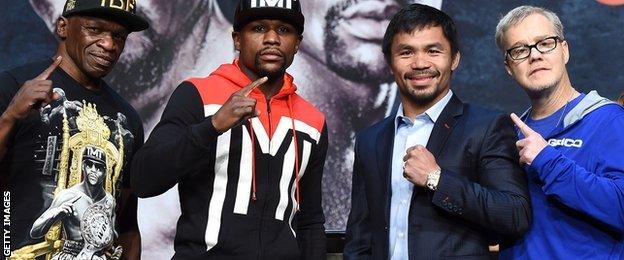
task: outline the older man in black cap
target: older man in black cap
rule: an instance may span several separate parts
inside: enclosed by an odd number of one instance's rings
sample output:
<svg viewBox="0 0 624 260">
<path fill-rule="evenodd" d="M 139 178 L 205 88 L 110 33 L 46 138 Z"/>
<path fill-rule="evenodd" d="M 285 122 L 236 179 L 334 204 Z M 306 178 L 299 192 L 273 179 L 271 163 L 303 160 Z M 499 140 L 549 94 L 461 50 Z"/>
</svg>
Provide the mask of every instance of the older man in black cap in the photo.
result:
<svg viewBox="0 0 624 260">
<path fill-rule="evenodd" d="M 68 0 L 56 24 L 56 32 L 59 42 L 55 59 L 34 62 L 0 73 L 0 186 L 11 199 L 10 241 L 4 243 L 4 256 L 9 257 L 12 250 L 15 257 L 52 254 L 41 248 L 49 246 L 51 251 L 59 250 L 55 242 L 60 236 L 52 232 L 44 238 L 33 238 L 29 234 L 34 221 L 64 188 L 70 188 L 76 181 L 67 178 L 68 172 L 75 171 L 80 157 L 72 154 L 81 151 L 69 149 L 78 145 L 105 145 L 107 152 L 116 156 L 109 166 L 116 173 L 107 189 L 108 195 L 115 195 L 112 207 L 117 210 L 117 229 L 120 236 L 117 244 L 121 243 L 128 258 L 138 258 L 140 249 L 138 231 L 136 227 L 136 199 L 131 199 L 127 177 L 130 173 L 125 170 L 134 152 L 142 145 L 143 133 L 141 122 L 135 110 L 101 79 L 112 70 L 123 51 L 128 34 L 149 28 L 148 22 L 135 14 L 136 1 L 84 0 Z M 81 237 L 89 238 L 85 231 L 87 219 L 80 219 Z M 102 210 L 92 209 L 93 214 L 108 214 Z M 112 242 L 106 245 L 109 249 L 114 247 Z M 102 257 L 104 252 L 97 252 Z M 95 241 L 84 241 L 88 244 Z"/>
<path fill-rule="evenodd" d="M 327 133 L 324 115 L 297 94 L 293 79 L 286 71 L 291 64 L 302 40 L 304 20 L 299 1 L 293 0 L 270 1 L 260 0 L 242 0 L 235 13 L 233 40 L 240 57 L 229 64 L 224 64 L 205 78 L 192 78 L 178 86 L 168 103 L 161 120 L 142 149 L 137 154 L 133 162 L 133 183 L 140 197 L 155 196 L 178 184 L 182 214 L 178 222 L 175 243 L 175 259 L 325 259 L 324 215 L 321 205 L 321 180 L 327 145 Z"/>
</svg>

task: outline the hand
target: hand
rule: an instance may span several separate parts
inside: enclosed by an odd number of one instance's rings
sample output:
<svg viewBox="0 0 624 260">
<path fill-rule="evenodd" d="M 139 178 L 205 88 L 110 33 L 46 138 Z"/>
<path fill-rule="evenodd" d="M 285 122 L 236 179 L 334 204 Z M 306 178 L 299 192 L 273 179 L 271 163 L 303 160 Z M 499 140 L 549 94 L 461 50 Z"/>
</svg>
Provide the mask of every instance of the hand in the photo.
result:
<svg viewBox="0 0 624 260">
<path fill-rule="evenodd" d="M 259 112 L 255 109 L 256 99 L 248 97 L 249 93 L 254 89 L 267 81 L 267 76 L 254 81 L 240 90 L 232 94 L 222 107 L 216 112 L 212 118 L 212 123 L 215 129 L 220 133 L 225 132 L 243 121 L 253 117 L 258 116 Z"/>
<path fill-rule="evenodd" d="M 6 110 L 4 115 L 8 116 L 8 120 L 15 121 L 25 118 L 31 110 L 40 108 L 61 97 L 59 94 L 52 91 L 52 81 L 47 79 L 51 74 L 59 65 L 63 59 L 59 55 L 52 64 L 38 76 L 25 82 L 14 96 Z"/>
<path fill-rule="evenodd" d="M 525 164 L 530 165 L 537 155 L 548 145 L 546 141 L 540 134 L 536 132 L 528 126 L 514 113 L 512 113 L 511 118 L 517 127 L 518 127 L 525 137 L 525 138 L 516 142 L 517 149 L 519 150 L 520 162 Z"/>
<path fill-rule="evenodd" d="M 440 169 L 433 154 L 427 150 L 424 146 L 420 145 L 416 145 L 407 149 L 406 154 L 403 158 L 404 164 L 403 168 L 404 168 L 403 176 L 415 185 L 423 188 L 426 184 L 428 174 Z"/>
<path fill-rule="evenodd" d="M 60 218 L 62 219 L 68 216 L 75 215 L 77 214 L 73 208 L 73 204 L 81 198 L 80 196 L 77 197 L 71 200 L 65 202 L 60 205 L 55 209 L 54 216 L 56 218 Z"/>
</svg>

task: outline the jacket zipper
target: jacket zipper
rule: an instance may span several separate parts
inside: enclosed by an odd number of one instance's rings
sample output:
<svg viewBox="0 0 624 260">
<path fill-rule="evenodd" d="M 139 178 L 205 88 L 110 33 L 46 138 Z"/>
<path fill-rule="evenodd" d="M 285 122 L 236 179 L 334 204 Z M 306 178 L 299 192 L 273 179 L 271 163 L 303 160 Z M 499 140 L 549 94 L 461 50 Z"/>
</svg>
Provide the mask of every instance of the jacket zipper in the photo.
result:
<svg viewBox="0 0 624 260">
<path fill-rule="evenodd" d="M 263 249 L 262 236 L 264 224 L 264 214 L 266 210 L 268 202 L 266 199 L 269 197 L 267 195 L 269 191 L 268 186 L 270 176 L 271 168 L 271 157 L 269 156 L 267 160 L 267 169 L 266 180 L 267 188 L 265 188 L 264 196 L 265 200 L 264 199 L 262 210 L 260 214 L 259 238 L 259 247 L 258 259 L 263 260 Z M 271 99 L 266 99 L 267 107 L 267 113 L 269 125 L 269 132 L 267 133 L 269 136 L 269 154 L 271 150 L 271 141 L 272 125 L 271 104 L 270 106 Z"/>
</svg>

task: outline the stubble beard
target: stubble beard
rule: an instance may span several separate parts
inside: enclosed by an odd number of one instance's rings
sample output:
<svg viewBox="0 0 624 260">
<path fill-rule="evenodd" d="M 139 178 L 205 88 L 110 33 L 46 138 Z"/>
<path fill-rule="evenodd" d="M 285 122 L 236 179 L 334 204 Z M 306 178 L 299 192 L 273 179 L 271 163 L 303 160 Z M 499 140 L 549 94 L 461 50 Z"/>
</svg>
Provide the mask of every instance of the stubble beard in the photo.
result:
<svg viewBox="0 0 624 260">
<path fill-rule="evenodd" d="M 261 54 L 257 53 L 255 59 L 255 67 L 258 69 L 257 74 L 259 78 L 266 77 L 267 77 L 269 82 L 272 82 L 278 80 L 282 78 L 286 72 L 287 66 L 290 62 L 288 62 L 288 58 L 284 55 L 282 56 L 283 60 L 279 68 L 275 70 L 270 70 L 262 66 L 260 60 L 260 55 Z"/>
<path fill-rule="evenodd" d="M 391 82 L 393 78 L 391 74 L 387 71 L 383 65 L 379 68 L 375 69 L 371 64 L 363 63 L 356 58 L 349 54 L 349 45 L 337 34 L 336 29 L 341 21 L 340 10 L 346 8 L 345 4 L 340 4 L 330 8 L 325 17 L 324 40 L 323 45 L 325 52 L 325 57 L 328 68 L 333 71 L 341 77 L 353 82 L 366 84 L 378 87 L 381 83 Z M 382 60 L 381 62 L 386 62 Z"/>
</svg>

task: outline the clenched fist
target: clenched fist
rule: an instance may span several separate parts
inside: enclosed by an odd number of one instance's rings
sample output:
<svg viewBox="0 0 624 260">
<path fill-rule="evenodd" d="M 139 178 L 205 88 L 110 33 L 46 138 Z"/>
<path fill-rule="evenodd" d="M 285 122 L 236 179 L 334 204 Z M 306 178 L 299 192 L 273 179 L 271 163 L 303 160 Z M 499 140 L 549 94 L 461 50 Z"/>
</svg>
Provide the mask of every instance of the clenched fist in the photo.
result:
<svg viewBox="0 0 624 260">
<path fill-rule="evenodd" d="M 403 168 L 404 168 L 403 176 L 415 185 L 419 187 L 423 187 L 426 185 L 427 179 L 428 174 L 432 173 L 440 169 L 433 154 L 429 151 L 422 145 L 417 145 L 407 149 L 406 154 L 403 158 L 404 164 Z"/>
</svg>

